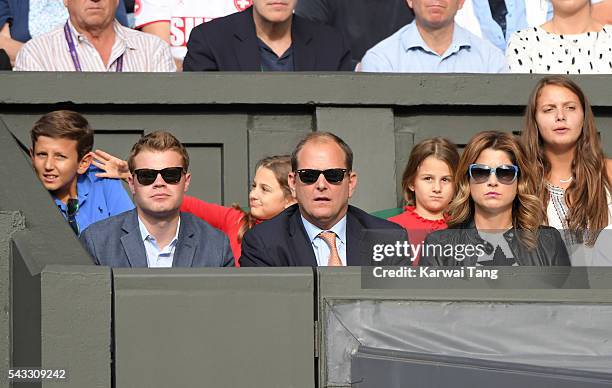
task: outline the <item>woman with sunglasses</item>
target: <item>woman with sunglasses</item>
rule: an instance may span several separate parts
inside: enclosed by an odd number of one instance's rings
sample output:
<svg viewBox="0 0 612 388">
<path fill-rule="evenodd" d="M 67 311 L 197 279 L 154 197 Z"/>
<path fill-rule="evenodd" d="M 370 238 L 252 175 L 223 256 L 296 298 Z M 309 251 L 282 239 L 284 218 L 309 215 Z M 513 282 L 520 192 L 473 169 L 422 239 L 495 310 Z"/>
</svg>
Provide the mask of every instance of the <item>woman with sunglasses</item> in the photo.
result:
<svg viewBox="0 0 612 388">
<path fill-rule="evenodd" d="M 588 99 L 577 84 L 564 76 L 549 76 L 541 79 L 532 92 L 526 109 L 522 137 L 522 141 L 525 146 L 528 160 L 533 162 L 533 174 L 544 179 L 537 180 L 537 193 L 547 210 L 547 224 L 563 231 L 562 235 L 571 253 L 572 265 L 591 265 L 591 249 L 600 231 L 612 222 L 612 201 L 610 197 L 610 187 L 612 168 L 611 161 L 605 158 L 595 124 L 594 117 Z"/>
<path fill-rule="evenodd" d="M 290 157 L 285 155 L 267 157 L 259 161 L 256 165 L 256 171 L 249 195 L 249 212 L 242 210 L 239 205 L 228 207 L 207 202 L 191 196 L 184 196 L 180 210 L 193 214 L 228 235 L 233 254 L 236 259 L 236 266 L 240 266 L 238 260 L 241 255 L 241 244 L 244 234 L 256 224 L 273 217 L 295 202 L 290 190 L 287 179 L 291 168 Z M 125 178 L 129 171 L 124 161 L 100 150 L 96 150 L 93 164 L 107 172 L 100 175 L 109 178 Z"/>
<path fill-rule="evenodd" d="M 464 266 L 487 265 L 499 266 L 510 265 L 569 265 L 568 253 L 557 229 L 541 226 L 544 216 L 541 203 L 536 194 L 536 177 L 528 167 L 523 148 L 513 135 L 495 131 L 480 132 L 471 139 L 460 158 L 455 176 L 456 194 L 449 207 L 448 229 L 432 232 L 426 239 L 423 247 L 421 265 Z"/>
</svg>

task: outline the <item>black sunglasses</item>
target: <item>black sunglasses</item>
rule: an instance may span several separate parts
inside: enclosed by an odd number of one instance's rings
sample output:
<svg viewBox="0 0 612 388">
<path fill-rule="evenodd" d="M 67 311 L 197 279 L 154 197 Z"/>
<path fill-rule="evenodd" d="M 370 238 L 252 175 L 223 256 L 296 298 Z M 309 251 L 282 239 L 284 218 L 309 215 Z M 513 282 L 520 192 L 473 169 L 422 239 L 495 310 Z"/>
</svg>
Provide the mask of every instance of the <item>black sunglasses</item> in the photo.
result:
<svg viewBox="0 0 612 388">
<path fill-rule="evenodd" d="M 163 180 L 168 184 L 175 184 L 179 183 L 181 179 L 184 172 L 183 167 L 170 167 L 159 170 L 151 169 L 138 169 L 133 172 L 140 184 L 145 186 L 150 185 L 156 181 L 158 174 L 161 174 Z"/>
<path fill-rule="evenodd" d="M 79 234 L 79 228 L 78 224 L 76 220 L 76 215 L 79 209 L 78 199 L 70 198 L 67 202 L 67 220 L 70 226 L 74 233 L 78 236 Z"/>
<path fill-rule="evenodd" d="M 343 180 L 345 175 L 348 170 L 340 168 L 335 168 L 331 169 L 322 170 L 310 169 L 304 169 L 296 170 L 296 172 L 299 176 L 300 180 L 305 184 L 312 184 L 316 182 L 321 174 L 323 174 L 326 180 L 330 183 L 338 183 Z"/>
<path fill-rule="evenodd" d="M 519 169 L 516 165 L 507 164 L 494 167 L 482 164 L 471 164 L 469 167 L 469 176 L 475 183 L 479 184 L 487 182 L 491 174 L 495 174 L 497 179 L 500 183 L 508 185 L 513 183 L 517 177 Z"/>
</svg>

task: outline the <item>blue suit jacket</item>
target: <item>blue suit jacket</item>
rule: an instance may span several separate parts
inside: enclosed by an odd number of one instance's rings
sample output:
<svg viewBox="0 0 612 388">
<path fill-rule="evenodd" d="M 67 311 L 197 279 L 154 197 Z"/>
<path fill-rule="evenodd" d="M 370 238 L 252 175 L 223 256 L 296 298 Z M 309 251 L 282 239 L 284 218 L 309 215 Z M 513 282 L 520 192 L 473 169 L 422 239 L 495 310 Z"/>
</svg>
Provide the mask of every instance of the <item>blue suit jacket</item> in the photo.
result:
<svg viewBox="0 0 612 388">
<path fill-rule="evenodd" d="M 198 25 L 192 30 L 187 46 L 188 51 L 185 58 L 183 66 L 184 71 L 261 71 L 261 64 L 258 39 L 256 33 L 252 7 L 242 12 L 236 13 Z M 321 24 L 317 24 L 294 14 L 292 24 L 292 40 L 295 71 L 352 71 L 350 51 L 342 36 L 330 27 Z"/>
<path fill-rule="evenodd" d="M 80 240 L 93 259 L 95 264 L 113 267 L 147 267 L 147 259 L 144 244 L 140 232 L 136 208 L 93 224 L 80 234 Z M 234 260 L 227 236 L 200 219 L 188 213 L 180 213 L 181 219 L 177 244 L 174 256 L 173 267 L 225 267 L 234 266 Z"/>
<path fill-rule="evenodd" d="M 256 225 L 245 234 L 242 243 L 242 255 L 240 259 L 240 267 L 259 266 L 317 266 L 317 262 L 313 248 L 302 222 L 299 208 L 296 203 L 271 219 Z M 397 241 L 408 241 L 407 233 L 400 225 L 371 215 L 353 206 L 349 206 L 347 213 L 346 248 L 347 266 L 394 265 L 410 265 L 410 257 L 404 257 L 395 255 L 386 257 L 383 261 L 375 263 L 372 259 L 374 246 L 380 244 L 393 244 Z"/>
</svg>

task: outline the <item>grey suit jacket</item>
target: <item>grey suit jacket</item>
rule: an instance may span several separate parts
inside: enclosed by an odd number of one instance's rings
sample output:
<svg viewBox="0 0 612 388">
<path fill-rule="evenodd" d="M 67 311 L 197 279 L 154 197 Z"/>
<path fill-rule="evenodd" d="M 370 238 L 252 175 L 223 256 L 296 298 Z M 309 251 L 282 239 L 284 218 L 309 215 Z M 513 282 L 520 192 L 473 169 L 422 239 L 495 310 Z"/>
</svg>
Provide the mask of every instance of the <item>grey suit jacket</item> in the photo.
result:
<svg viewBox="0 0 612 388">
<path fill-rule="evenodd" d="M 92 257 L 95 264 L 112 267 L 147 267 L 147 259 L 144 244 L 140 232 L 136 208 L 134 209 L 92 224 L 80 234 L 80 240 Z M 200 219 L 188 213 L 180 213 L 181 220 L 176 248 L 173 261 L 173 267 L 225 267 L 234 266 L 234 260 L 227 236 Z"/>
</svg>

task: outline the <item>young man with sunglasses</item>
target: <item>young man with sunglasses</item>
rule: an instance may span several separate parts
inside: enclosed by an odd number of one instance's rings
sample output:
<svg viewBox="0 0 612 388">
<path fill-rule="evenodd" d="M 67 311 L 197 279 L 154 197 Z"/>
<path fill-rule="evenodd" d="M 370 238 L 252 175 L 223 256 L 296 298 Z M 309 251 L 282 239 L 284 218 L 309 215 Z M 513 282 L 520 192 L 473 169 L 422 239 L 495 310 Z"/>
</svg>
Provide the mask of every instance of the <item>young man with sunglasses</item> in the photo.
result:
<svg viewBox="0 0 612 388">
<path fill-rule="evenodd" d="M 179 212 L 183 197 L 189 186 L 191 176 L 188 171 L 189 157 L 185 148 L 174 136 L 167 132 L 157 131 L 144 136 L 133 146 L 128 161 L 130 176 L 128 181 L 137 209 L 108 219 L 90 226 L 81 236 L 81 241 L 92 256 L 96 264 L 114 267 L 217 267 L 234 266 L 234 261 L 228 239 L 224 234 L 193 215 Z"/>
<path fill-rule="evenodd" d="M 352 170 L 353 154 L 349 146 L 337 136 L 327 132 L 313 132 L 300 141 L 292 154 L 292 171 L 289 175 L 289 184 L 297 203 L 275 217 L 256 226 L 245 234 L 242 244 L 241 266 L 320 266 L 377 265 L 410 263 L 410 257 L 392 255 L 380 263 L 372 263 L 372 246 L 378 243 L 389 243 L 408 240 L 405 231 L 398 225 L 370 215 L 348 203 L 356 188 L 358 175 Z"/>
<path fill-rule="evenodd" d="M 70 226 L 77 235 L 91 224 L 134 208 L 129 197 L 118 180 L 101 178 L 96 175 L 103 172 L 92 166 L 91 152 L 94 140 L 94 132 L 85 118 L 77 112 L 61 110 L 51 112 L 41 117 L 34 125 L 30 132 L 32 147 L 30 152 L 34 169 L 43 186 L 50 192 L 62 215 L 67 219 Z"/>
</svg>

